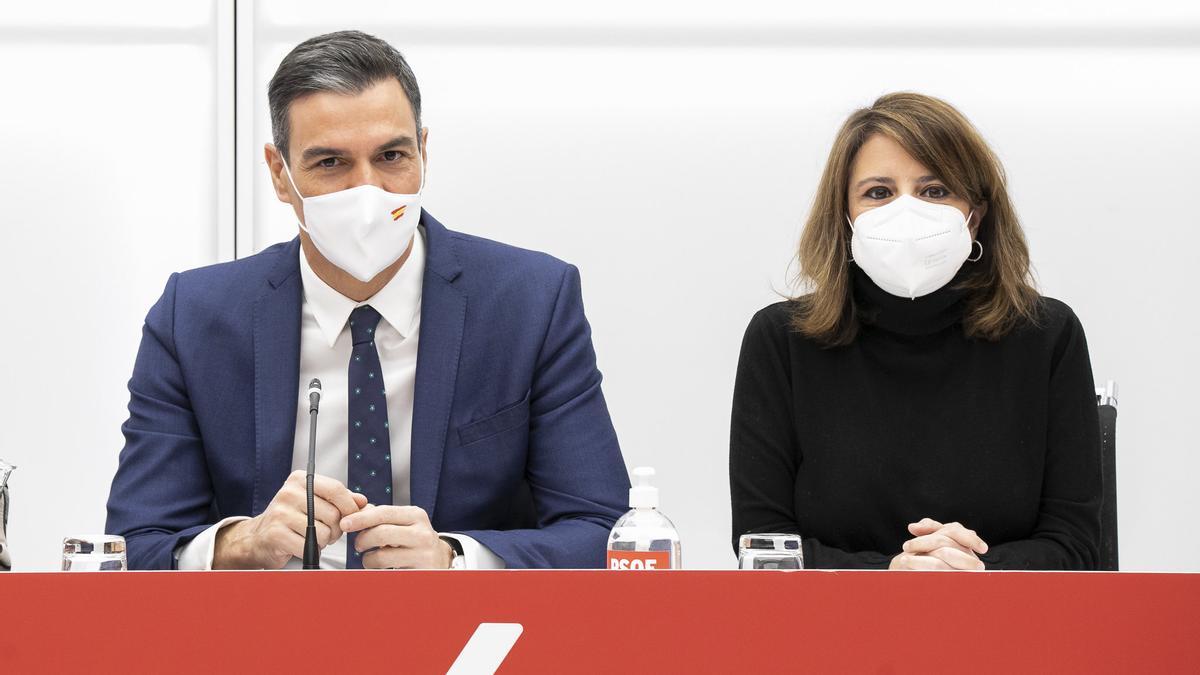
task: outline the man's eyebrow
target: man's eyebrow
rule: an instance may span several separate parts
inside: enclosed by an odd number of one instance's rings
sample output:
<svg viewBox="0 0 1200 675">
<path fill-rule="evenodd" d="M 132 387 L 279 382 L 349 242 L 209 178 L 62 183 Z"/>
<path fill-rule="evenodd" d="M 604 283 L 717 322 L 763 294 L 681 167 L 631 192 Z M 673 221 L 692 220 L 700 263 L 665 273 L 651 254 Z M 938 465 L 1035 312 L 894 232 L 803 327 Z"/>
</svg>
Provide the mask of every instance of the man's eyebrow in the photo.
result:
<svg viewBox="0 0 1200 675">
<path fill-rule="evenodd" d="M 338 156 L 347 154 L 345 150 L 336 148 L 318 146 L 314 146 L 304 150 L 301 157 L 304 162 L 317 157 L 332 156 Z"/>
<path fill-rule="evenodd" d="M 401 147 L 410 148 L 415 146 L 415 141 L 412 136 L 402 135 L 394 138 L 387 142 L 382 144 L 376 148 L 376 152 L 382 152 Z"/>
<path fill-rule="evenodd" d="M 347 150 L 339 148 L 320 146 L 314 146 L 304 150 L 301 156 L 302 161 L 306 161 L 320 157 L 337 156 L 342 156 L 350 154 Z M 376 148 L 375 152 L 383 152 L 391 149 L 402 148 L 410 148 L 415 146 L 415 141 L 412 136 L 402 135 L 394 138 L 380 145 Z"/>
<path fill-rule="evenodd" d="M 887 185 L 894 186 L 895 182 L 892 178 L 878 176 L 874 177 L 869 177 L 859 181 L 855 186 L 855 189 L 872 182 L 878 182 Z"/>
</svg>

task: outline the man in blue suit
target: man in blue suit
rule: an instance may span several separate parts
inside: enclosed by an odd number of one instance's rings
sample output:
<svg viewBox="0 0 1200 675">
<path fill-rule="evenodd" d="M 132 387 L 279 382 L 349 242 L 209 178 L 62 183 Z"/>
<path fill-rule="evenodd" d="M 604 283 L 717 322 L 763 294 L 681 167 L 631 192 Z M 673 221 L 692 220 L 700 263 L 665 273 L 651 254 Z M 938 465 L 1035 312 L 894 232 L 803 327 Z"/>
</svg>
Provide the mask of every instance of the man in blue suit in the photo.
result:
<svg viewBox="0 0 1200 675">
<path fill-rule="evenodd" d="M 274 140 L 264 148 L 277 196 L 294 209 L 302 228 L 297 238 L 241 260 L 172 275 L 161 298 L 149 312 L 132 378 L 124 447 L 109 497 L 107 531 L 126 537 L 131 569 L 277 568 L 299 564 L 306 522 L 305 472 L 310 434 L 317 446 L 314 509 L 323 568 L 599 567 L 604 565 L 606 536 L 624 508 L 629 481 L 603 396 L 576 268 L 551 257 L 448 230 L 419 206 L 425 175 L 428 130 L 420 125 L 420 97 L 415 78 L 399 52 L 382 40 L 357 32 L 339 32 L 308 39 L 284 58 L 269 87 Z M 319 416 L 310 416 L 309 381 L 323 381 Z"/>
</svg>

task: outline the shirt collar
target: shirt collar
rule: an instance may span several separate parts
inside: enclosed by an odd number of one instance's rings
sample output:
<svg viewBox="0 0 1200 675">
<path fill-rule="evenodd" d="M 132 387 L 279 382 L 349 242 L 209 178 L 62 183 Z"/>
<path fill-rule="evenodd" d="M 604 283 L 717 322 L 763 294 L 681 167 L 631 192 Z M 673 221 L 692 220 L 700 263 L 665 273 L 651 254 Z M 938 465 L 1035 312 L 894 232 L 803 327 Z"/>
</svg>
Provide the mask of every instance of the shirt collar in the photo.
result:
<svg viewBox="0 0 1200 675">
<path fill-rule="evenodd" d="M 385 321 L 406 338 L 414 332 L 419 315 L 425 262 L 425 245 L 423 228 L 419 228 L 414 236 L 409 257 L 389 282 L 373 296 L 361 302 L 357 302 L 343 295 L 321 280 L 311 267 L 301 247 L 299 254 L 300 268 L 305 301 L 311 310 L 330 348 L 334 346 L 345 326 L 352 311 L 360 306 L 369 304 L 379 312 Z"/>
</svg>

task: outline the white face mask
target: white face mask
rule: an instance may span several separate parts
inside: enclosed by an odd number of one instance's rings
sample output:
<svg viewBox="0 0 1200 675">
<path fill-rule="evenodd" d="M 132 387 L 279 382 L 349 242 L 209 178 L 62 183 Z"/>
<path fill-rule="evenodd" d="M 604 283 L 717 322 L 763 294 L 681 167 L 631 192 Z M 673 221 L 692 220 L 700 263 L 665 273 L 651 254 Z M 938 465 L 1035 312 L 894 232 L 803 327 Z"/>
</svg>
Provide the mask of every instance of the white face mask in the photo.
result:
<svg viewBox="0 0 1200 675">
<path fill-rule="evenodd" d="M 367 282 L 401 257 L 408 248 L 420 219 L 420 198 L 425 176 L 423 162 L 421 187 L 416 194 L 391 193 L 373 185 L 365 185 L 314 197 L 305 197 L 299 192 L 285 162 L 285 173 L 303 203 L 304 223 L 299 226 L 306 231 L 319 252 L 332 263 L 362 282 Z"/>
<path fill-rule="evenodd" d="M 930 294 L 950 282 L 971 253 L 973 242 L 967 226 L 968 219 L 954 206 L 927 202 L 908 195 L 903 195 L 888 204 L 865 211 L 852 224 L 851 250 L 854 261 L 876 285 L 890 294 L 913 299 Z"/>
</svg>

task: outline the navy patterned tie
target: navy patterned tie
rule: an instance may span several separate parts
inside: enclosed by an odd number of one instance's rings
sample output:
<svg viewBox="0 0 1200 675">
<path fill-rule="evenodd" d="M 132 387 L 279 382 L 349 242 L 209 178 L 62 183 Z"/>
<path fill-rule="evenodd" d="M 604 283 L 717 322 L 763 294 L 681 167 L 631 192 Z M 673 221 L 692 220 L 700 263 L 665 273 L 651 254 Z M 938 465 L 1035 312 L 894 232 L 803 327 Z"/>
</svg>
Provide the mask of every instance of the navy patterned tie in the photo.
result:
<svg viewBox="0 0 1200 675">
<path fill-rule="evenodd" d="M 348 410 L 348 487 L 354 491 L 364 494 L 372 505 L 392 505 L 392 477 L 386 394 L 381 366 L 374 340 L 381 315 L 368 304 L 357 308 L 350 314 L 350 325 L 353 342 L 352 356 L 348 368 L 349 401 Z M 347 536 L 347 569 L 363 569 L 361 554 L 355 551 L 355 533 Z"/>
</svg>

